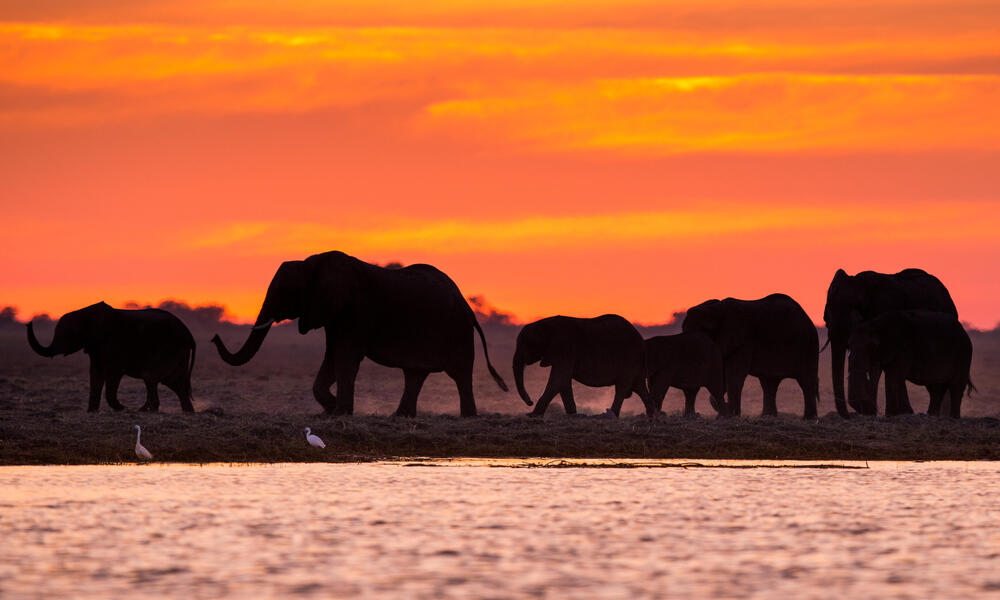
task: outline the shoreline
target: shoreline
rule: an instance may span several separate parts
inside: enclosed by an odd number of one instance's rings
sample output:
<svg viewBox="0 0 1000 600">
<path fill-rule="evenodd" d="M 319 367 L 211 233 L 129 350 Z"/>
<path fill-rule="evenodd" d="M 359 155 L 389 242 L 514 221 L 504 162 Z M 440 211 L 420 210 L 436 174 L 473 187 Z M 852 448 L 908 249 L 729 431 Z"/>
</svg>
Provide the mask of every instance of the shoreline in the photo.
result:
<svg viewBox="0 0 1000 600">
<path fill-rule="evenodd" d="M 856 417 L 845 421 L 832 412 L 816 421 L 805 421 L 797 416 L 687 419 L 675 414 L 651 421 L 641 415 L 615 420 L 600 416 L 552 414 L 542 421 L 518 415 L 486 415 L 469 419 L 448 415 L 428 415 L 410 419 L 375 416 L 333 417 L 311 414 L 236 413 L 155 414 L 36 410 L 0 410 L 0 465 L 50 465 L 135 464 L 133 423 L 143 426 L 142 444 L 154 454 L 154 463 L 220 463 L 371 462 L 375 461 L 462 458 L 505 459 L 604 459 L 836 461 L 1000 460 L 1000 418 L 984 417 L 951 420 L 917 415 L 891 418 Z M 311 448 L 305 441 L 303 429 L 308 426 L 327 443 L 326 449 Z"/>
</svg>

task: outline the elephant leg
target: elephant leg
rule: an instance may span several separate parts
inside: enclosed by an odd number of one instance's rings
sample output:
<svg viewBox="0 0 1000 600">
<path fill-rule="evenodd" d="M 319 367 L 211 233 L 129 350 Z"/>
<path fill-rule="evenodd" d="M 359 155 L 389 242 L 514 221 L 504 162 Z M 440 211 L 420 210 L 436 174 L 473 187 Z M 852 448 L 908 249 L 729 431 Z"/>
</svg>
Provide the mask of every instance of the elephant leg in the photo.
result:
<svg viewBox="0 0 1000 600">
<path fill-rule="evenodd" d="M 930 401 L 927 410 L 927 414 L 933 416 L 940 416 L 942 401 L 948 389 L 946 385 L 930 385 L 926 387 L 930 397 Z"/>
<path fill-rule="evenodd" d="M 866 412 L 862 412 L 862 414 L 867 414 L 871 416 L 877 416 L 878 412 L 878 394 L 879 382 L 882 376 L 882 370 L 876 370 L 872 375 L 873 381 L 871 385 L 873 391 L 870 396 L 870 400 L 866 400 L 864 408 Z M 888 395 L 886 392 L 886 403 L 888 406 Z"/>
<path fill-rule="evenodd" d="M 950 393 L 947 393 L 942 396 L 942 400 L 940 414 L 947 416 L 951 414 L 952 410 L 953 401 L 951 399 L 952 397 Z M 949 390 L 950 390 L 950 386 L 944 386 Z"/>
<path fill-rule="evenodd" d="M 346 359 L 342 358 L 337 361 L 335 371 L 337 386 L 337 404 L 334 414 L 341 415 L 352 415 L 354 408 L 354 394 L 356 377 L 360 364 L 360 359 Z"/>
<path fill-rule="evenodd" d="M 573 393 L 572 384 L 571 382 L 561 390 L 560 394 L 566 414 L 571 415 L 578 413 Z"/>
<path fill-rule="evenodd" d="M 88 412 L 95 412 L 99 410 L 101 394 L 104 386 L 104 375 L 100 367 L 94 359 L 91 359 L 90 366 L 90 385 L 88 407 Z"/>
<path fill-rule="evenodd" d="M 818 397 L 818 379 L 810 377 L 806 380 L 801 379 L 797 380 L 800 388 L 803 394 L 804 404 L 804 408 L 803 419 L 816 419 L 818 416 L 818 409 L 817 405 Z"/>
<path fill-rule="evenodd" d="M 649 396 L 650 400 L 649 407 L 647 410 L 647 415 L 652 416 L 661 413 L 666 394 L 669 389 L 669 385 L 663 384 L 662 382 L 656 381 L 650 388 Z"/>
<path fill-rule="evenodd" d="M 105 396 L 109 407 L 116 411 L 121 411 L 125 408 L 119 401 L 117 397 L 118 389 L 123 374 L 115 373 L 117 374 L 111 374 L 106 377 L 106 383 Z"/>
<path fill-rule="evenodd" d="M 460 415 L 464 417 L 473 417 L 477 415 L 477 410 L 473 388 L 473 384 L 472 365 L 453 371 L 446 372 L 455 382 L 459 394 L 460 404 Z M 416 396 L 415 394 L 413 399 L 415 416 L 415 410 Z"/>
<path fill-rule="evenodd" d="M 335 352 L 328 335 L 327 345 L 323 361 L 315 378 L 312 389 L 314 397 L 323 408 L 326 413 L 333 414 L 337 412 L 337 397 L 333 395 L 330 391 L 331 386 L 337 381 L 336 369 Z"/>
<path fill-rule="evenodd" d="M 545 389 L 536 403 L 534 408 L 528 415 L 538 417 L 543 416 L 552 400 L 562 390 L 571 385 L 572 366 L 563 360 L 552 365 L 549 377 Z"/>
<path fill-rule="evenodd" d="M 739 370 L 733 369 L 727 372 L 727 390 L 729 413 L 733 416 L 741 416 L 741 403 L 742 391 L 747 374 L 746 370 Z"/>
<path fill-rule="evenodd" d="M 650 396 L 646 382 L 646 378 L 641 374 L 635 378 L 632 388 L 632 392 L 638 396 L 643 404 L 644 408 L 648 414 L 650 403 L 649 405 Z"/>
<path fill-rule="evenodd" d="M 425 371 L 404 369 L 404 390 L 398 407 L 394 415 L 398 417 L 416 417 L 416 404 L 419 393 L 429 373 Z"/>
<path fill-rule="evenodd" d="M 898 410 L 898 414 L 915 414 L 908 397 L 908 392 L 905 380 L 903 380 L 901 384 L 897 407 Z"/>
<path fill-rule="evenodd" d="M 948 413 L 952 418 L 960 418 L 961 406 L 966 389 L 966 385 L 963 381 L 958 383 L 952 383 L 949 388 L 950 402 Z"/>
<path fill-rule="evenodd" d="M 615 393 L 612 405 L 610 409 L 613 414 L 617 417 L 619 417 L 624 400 L 632 395 L 633 391 L 631 385 L 623 385 L 615 384 Z"/>
<path fill-rule="evenodd" d="M 697 414 L 695 407 L 696 398 L 700 388 L 695 387 L 683 388 L 685 399 L 684 417 L 695 417 Z"/>
<path fill-rule="evenodd" d="M 887 373 L 885 381 L 886 395 L 886 416 L 889 417 L 904 414 L 912 414 L 913 412 L 908 399 L 908 394 L 904 378 L 900 376 L 892 376 Z"/>
<path fill-rule="evenodd" d="M 781 379 L 776 377 L 760 377 L 759 379 L 763 392 L 763 401 L 762 416 L 778 416 L 776 400 L 777 392 Z"/>
<path fill-rule="evenodd" d="M 158 385 L 158 381 L 146 379 L 145 382 L 147 397 L 145 404 L 140 409 L 140 411 L 149 412 L 158 412 L 159 408 Z"/>
<path fill-rule="evenodd" d="M 194 407 L 192 401 L 192 395 L 190 379 L 186 376 L 180 378 L 174 379 L 164 383 L 171 391 L 177 395 L 183 412 L 194 412 Z"/>
</svg>

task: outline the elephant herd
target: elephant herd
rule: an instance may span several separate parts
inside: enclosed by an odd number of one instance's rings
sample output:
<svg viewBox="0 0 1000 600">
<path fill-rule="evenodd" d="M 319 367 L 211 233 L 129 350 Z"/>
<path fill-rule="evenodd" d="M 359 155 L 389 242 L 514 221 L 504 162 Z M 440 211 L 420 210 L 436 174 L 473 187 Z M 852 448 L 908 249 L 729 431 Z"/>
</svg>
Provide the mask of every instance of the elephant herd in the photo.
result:
<svg viewBox="0 0 1000 600">
<path fill-rule="evenodd" d="M 757 376 L 763 391 L 763 415 L 777 415 L 776 393 L 782 379 L 794 379 L 802 391 L 805 419 L 817 418 L 819 346 L 817 330 L 799 304 L 786 294 L 773 294 L 757 300 L 709 300 L 687 310 L 680 334 L 644 339 L 631 323 L 616 314 L 583 319 L 556 315 L 525 325 L 518 334 L 512 367 L 519 396 L 540 417 L 558 394 L 567 413 L 576 413 L 572 381 L 593 387 L 614 386 L 614 399 L 608 412 L 618 416 L 625 399 L 636 393 L 651 417 L 659 413 L 670 386 L 685 392 L 685 415 L 695 414 L 695 399 L 702 386 L 708 390 L 711 405 L 720 416 L 740 416 L 742 390 L 747 375 Z M 462 417 L 477 414 L 472 382 L 476 332 L 482 344 L 488 370 L 498 386 L 507 392 L 507 385 L 491 363 L 484 334 L 473 311 L 453 281 L 441 271 L 424 263 L 396 269 L 370 264 L 340 252 L 328 252 L 281 264 L 271 281 L 254 326 L 241 348 L 232 354 L 217 334 L 211 340 L 226 363 L 237 366 L 252 360 L 275 322 L 297 319 L 301 335 L 322 327 L 326 338 L 325 355 L 313 384 L 313 396 L 328 414 L 353 414 L 355 380 L 363 358 L 404 371 L 404 390 L 395 415 L 415 417 L 420 390 L 429 373 L 444 372 L 457 384 Z M 905 381 L 925 386 L 930 394 L 929 414 L 947 413 L 958 418 L 965 388 L 974 389 L 969 377 L 972 347 L 947 288 L 934 276 L 915 268 L 893 274 L 863 272 L 851 277 L 839 269 L 830 286 L 824 313 L 831 349 L 834 398 L 839 415 L 848 418 L 848 404 L 860 414 L 875 415 L 877 384 L 885 374 L 886 416 L 912 413 Z M 122 410 L 116 394 L 124 375 L 144 380 L 148 398 L 140 410 L 158 411 L 157 387 L 161 382 L 178 395 L 183 411 L 192 411 L 191 378 L 196 344 L 185 324 L 161 309 L 119 310 L 101 302 L 60 317 L 50 346 L 42 346 L 28 322 L 28 341 L 35 353 L 49 357 L 84 350 L 90 357 L 89 411 L 98 410 L 103 389 L 110 408 Z M 545 390 L 534 404 L 524 386 L 524 367 L 535 363 L 551 368 Z M 849 351 L 847 395 L 845 402 L 844 367 Z"/>
</svg>

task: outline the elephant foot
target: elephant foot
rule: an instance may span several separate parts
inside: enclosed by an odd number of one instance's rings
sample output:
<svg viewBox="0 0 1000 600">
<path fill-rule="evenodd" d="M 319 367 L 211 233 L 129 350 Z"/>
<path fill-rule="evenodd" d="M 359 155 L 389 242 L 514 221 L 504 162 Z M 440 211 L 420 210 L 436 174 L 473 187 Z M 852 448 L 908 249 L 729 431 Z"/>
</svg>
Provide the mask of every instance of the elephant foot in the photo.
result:
<svg viewBox="0 0 1000 600">
<path fill-rule="evenodd" d="M 540 420 L 544 417 L 543 413 L 538 413 L 534 411 L 531 411 L 525 414 L 528 418 Z"/>
<path fill-rule="evenodd" d="M 147 403 L 143 405 L 139 408 L 139 412 L 149 412 L 153 413 L 158 412 L 158 406 L 154 406 Z"/>
<path fill-rule="evenodd" d="M 398 410 L 391 415 L 392 419 L 397 419 L 401 418 L 408 419 L 415 418 L 417 413 L 413 412 L 411 413 Z"/>
<path fill-rule="evenodd" d="M 619 415 L 615 413 L 612 408 L 608 408 L 605 412 L 598 416 L 602 418 L 615 419 L 617 420 L 619 417 Z"/>
<path fill-rule="evenodd" d="M 700 419 L 701 417 L 700 413 L 695 412 L 691 412 L 693 413 L 684 413 L 683 418 L 690 420 Z"/>
<path fill-rule="evenodd" d="M 119 404 L 111 404 L 110 406 L 114 411 L 119 412 L 123 411 L 125 408 L 123 405 Z"/>
</svg>

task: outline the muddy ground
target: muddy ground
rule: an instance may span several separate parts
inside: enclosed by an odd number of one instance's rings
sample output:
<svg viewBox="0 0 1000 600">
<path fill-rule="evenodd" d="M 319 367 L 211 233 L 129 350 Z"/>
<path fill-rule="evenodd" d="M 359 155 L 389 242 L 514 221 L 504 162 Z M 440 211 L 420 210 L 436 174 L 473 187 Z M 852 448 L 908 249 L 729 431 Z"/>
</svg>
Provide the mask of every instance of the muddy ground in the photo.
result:
<svg viewBox="0 0 1000 600">
<path fill-rule="evenodd" d="M 276 327 L 255 359 L 239 369 L 223 364 L 208 340 L 217 328 L 231 348 L 243 340 L 248 328 L 225 324 L 208 331 L 191 327 L 200 345 L 193 380 L 197 415 L 181 414 L 173 393 L 161 387 L 161 414 L 133 413 L 145 401 L 142 382 L 123 379 L 119 397 L 130 411 L 114 414 L 103 401 L 100 414 L 87 414 L 87 357 L 83 353 L 46 360 L 33 354 L 25 341 L 23 325 L 0 329 L 0 464 L 79 464 L 134 460 L 132 424 L 143 424 L 145 444 L 159 460 L 195 462 L 336 461 L 412 456 L 814 459 L 1000 459 L 1000 333 L 972 333 L 975 352 L 972 377 L 979 391 L 963 402 L 963 419 L 957 422 L 918 415 L 891 419 L 857 417 L 845 423 L 834 411 L 827 350 L 821 356 L 821 418 L 813 423 L 801 421 L 802 397 L 795 382 L 783 381 L 778 400 L 780 418 L 760 418 L 760 387 L 751 377 L 744 391 L 743 418 L 716 420 L 703 390 L 698 401 L 699 419 L 680 418 L 684 396 L 672 389 L 663 407 L 667 415 L 653 423 L 645 419 L 639 398 L 627 399 L 620 422 L 600 416 L 611 403 L 611 390 L 574 387 L 581 416 L 565 416 L 557 398 L 543 421 L 523 417 L 526 408 L 514 391 L 510 365 L 517 327 L 498 326 L 486 329 L 492 360 L 513 390 L 504 394 L 492 381 L 479 354 L 476 368 L 475 389 L 480 418 L 458 419 L 458 397 L 451 379 L 441 373 L 430 376 L 422 391 L 416 420 L 391 419 L 403 387 L 402 373 L 365 361 L 357 379 L 355 418 L 326 417 L 312 397 L 311 384 L 323 354 L 322 335 L 299 336 L 291 326 Z M 534 397 L 541 392 L 548 369 L 528 368 L 527 386 Z M 308 425 L 329 445 L 325 451 L 316 451 L 305 443 L 301 430 Z M 910 387 L 911 402 L 917 412 L 927 409 L 927 393 L 922 388 Z M 39 337 L 46 343 L 52 332 L 41 327 Z"/>
</svg>

